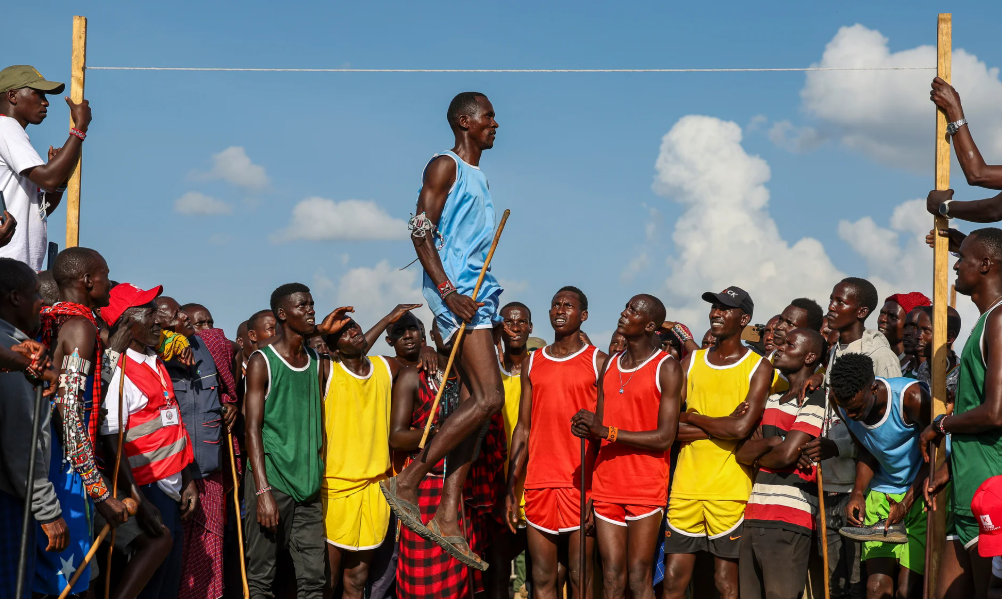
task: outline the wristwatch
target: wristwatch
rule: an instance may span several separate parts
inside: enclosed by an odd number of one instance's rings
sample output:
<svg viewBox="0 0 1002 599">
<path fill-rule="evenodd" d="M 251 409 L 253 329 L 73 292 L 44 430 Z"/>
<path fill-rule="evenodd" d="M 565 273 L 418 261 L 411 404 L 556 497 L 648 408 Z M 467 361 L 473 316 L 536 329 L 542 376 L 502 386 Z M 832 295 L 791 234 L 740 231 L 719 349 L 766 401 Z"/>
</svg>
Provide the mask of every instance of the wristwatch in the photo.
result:
<svg viewBox="0 0 1002 599">
<path fill-rule="evenodd" d="M 963 118 L 954 122 L 948 123 L 947 128 L 947 133 L 951 136 L 955 135 L 958 131 L 960 127 L 968 123 L 967 118 Z"/>
<path fill-rule="evenodd" d="M 938 208 L 939 215 L 948 219 L 951 218 L 949 211 L 949 204 L 954 200 L 950 199 L 943 202 Z"/>
</svg>

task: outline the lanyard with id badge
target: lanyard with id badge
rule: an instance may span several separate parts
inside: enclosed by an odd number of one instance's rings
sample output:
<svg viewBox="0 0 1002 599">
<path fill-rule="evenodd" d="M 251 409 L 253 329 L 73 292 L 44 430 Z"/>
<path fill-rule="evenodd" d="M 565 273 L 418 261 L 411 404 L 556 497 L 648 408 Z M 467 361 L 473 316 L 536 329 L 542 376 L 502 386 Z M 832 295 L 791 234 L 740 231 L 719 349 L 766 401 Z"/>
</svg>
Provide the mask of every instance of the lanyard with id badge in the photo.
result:
<svg viewBox="0 0 1002 599">
<path fill-rule="evenodd" d="M 164 399 L 164 406 L 160 409 L 161 423 L 163 427 L 178 426 L 180 422 L 179 408 L 176 402 L 172 402 L 166 381 L 158 364 L 156 371 L 159 377 L 160 382 L 163 389 Z"/>
</svg>

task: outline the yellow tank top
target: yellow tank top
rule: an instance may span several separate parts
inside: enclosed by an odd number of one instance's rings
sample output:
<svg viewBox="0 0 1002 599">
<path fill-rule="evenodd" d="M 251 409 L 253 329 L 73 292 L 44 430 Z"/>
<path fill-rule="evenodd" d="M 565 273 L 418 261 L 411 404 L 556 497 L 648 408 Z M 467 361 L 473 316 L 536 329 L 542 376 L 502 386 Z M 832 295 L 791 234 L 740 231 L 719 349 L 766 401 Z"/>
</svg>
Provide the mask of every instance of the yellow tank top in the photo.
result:
<svg viewBox="0 0 1002 599">
<path fill-rule="evenodd" d="M 511 448 L 514 429 L 518 422 L 521 393 L 521 382 L 520 375 L 509 374 L 504 368 L 503 362 L 499 364 L 505 395 L 505 403 L 503 409 L 503 416 L 508 448 L 504 466 L 505 477 L 508 473 L 508 467 L 511 456 Z M 524 493 L 521 485 L 515 490 L 516 496 L 520 497 L 521 505 L 524 509 Z M 522 366 L 525 367 L 525 361 Z"/>
<path fill-rule="evenodd" d="M 369 375 L 362 377 L 351 373 L 339 362 L 332 362 L 330 379 L 324 401 L 324 478 L 322 488 L 329 498 L 343 497 L 351 494 L 371 483 L 386 478 L 391 466 L 388 438 L 389 434 L 392 377 L 386 358 L 377 356 L 370 359 Z"/>
<path fill-rule="evenodd" d="M 738 440 L 707 439 L 685 443 L 680 450 L 670 496 L 681 499 L 694 499 L 747 501 L 751 493 L 752 479 L 750 470 L 737 462 L 735 455 Z M 737 406 L 746 399 L 752 375 L 763 358 L 750 350 L 735 364 L 728 366 L 712 366 L 707 360 L 707 350 L 699 350 L 693 355 L 687 374 L 686 410 L 712 417 L 724 417 L 730 415 Z"/>
</svg>

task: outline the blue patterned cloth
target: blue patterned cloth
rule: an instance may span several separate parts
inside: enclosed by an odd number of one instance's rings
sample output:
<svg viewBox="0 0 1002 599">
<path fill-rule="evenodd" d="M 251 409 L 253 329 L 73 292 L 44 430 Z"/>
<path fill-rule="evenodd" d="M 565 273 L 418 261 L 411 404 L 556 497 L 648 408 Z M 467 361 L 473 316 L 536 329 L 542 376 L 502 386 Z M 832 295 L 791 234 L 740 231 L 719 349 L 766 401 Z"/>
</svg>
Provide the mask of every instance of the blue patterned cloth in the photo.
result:
<svg viewBox="0 0 1002 599">
<path fill-rule="evenodd" d="M 667 515 L 661 519 L 658 540 L 659 538 L 657 556 L 653 565 L 654 570 L 653 575 L 653 585 L 657 585 L 663 581 L 665 577 L 665 563 L 666 559 L 665 548 L 665 542 L 667 535 L 666 524 L 667 526 Z M 665 509 L 665 514 L 667 514 L 667 505 Z"/>
</svg>

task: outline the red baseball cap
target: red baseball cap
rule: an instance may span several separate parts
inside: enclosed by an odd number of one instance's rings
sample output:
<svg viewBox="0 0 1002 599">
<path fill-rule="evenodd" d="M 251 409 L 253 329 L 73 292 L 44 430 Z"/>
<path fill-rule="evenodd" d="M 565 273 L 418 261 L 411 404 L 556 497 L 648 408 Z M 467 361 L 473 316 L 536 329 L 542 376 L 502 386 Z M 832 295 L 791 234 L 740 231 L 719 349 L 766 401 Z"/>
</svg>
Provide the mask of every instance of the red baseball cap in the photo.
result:
<svg viewBox="0 0 1002 599">
<path fill-rule="evenodd" d="M 162 284 L 145 291 L 129 283 L 122 283 L 111 289 L 109 305 L 101 309 L 101 316 L 109 326 L 113 325 L 128 308 L 145 305 L 162 294 L 163 290 Z"/>
<path fill-rule="evenodd" d="M 974 495 L 970 509 L 978 520 L 980 532 L 978 545 L 979 553 L 982 557 L 992 557 L 1002 555 L 1002 474 L 988 479 L 980 485 Z"/>
</svg>

